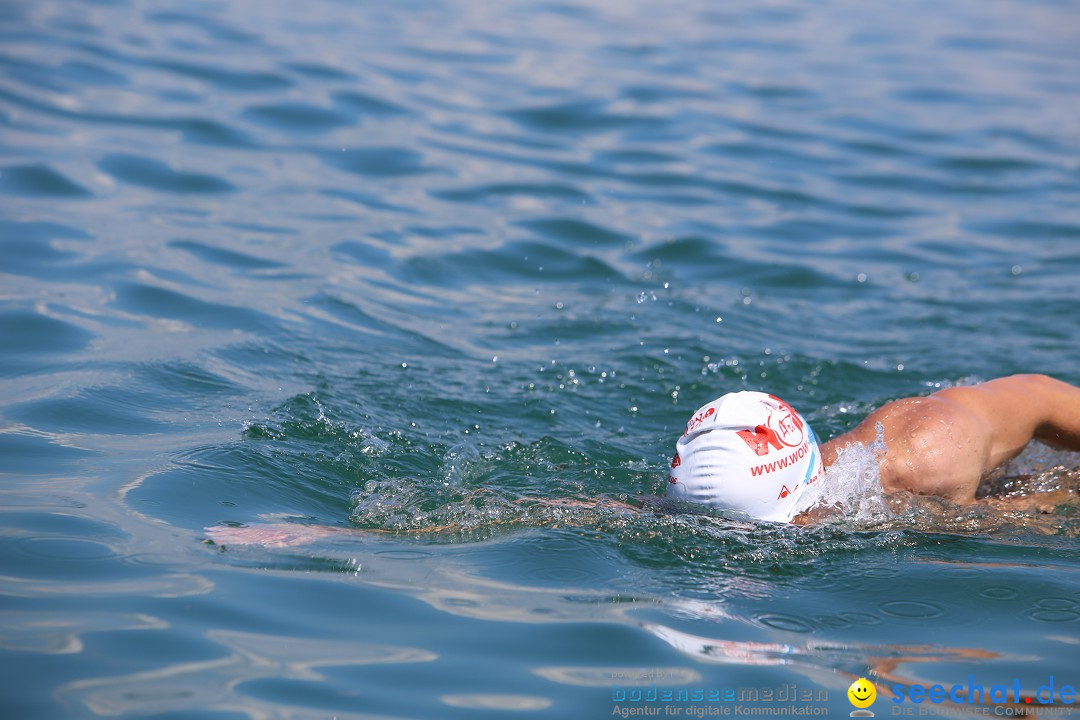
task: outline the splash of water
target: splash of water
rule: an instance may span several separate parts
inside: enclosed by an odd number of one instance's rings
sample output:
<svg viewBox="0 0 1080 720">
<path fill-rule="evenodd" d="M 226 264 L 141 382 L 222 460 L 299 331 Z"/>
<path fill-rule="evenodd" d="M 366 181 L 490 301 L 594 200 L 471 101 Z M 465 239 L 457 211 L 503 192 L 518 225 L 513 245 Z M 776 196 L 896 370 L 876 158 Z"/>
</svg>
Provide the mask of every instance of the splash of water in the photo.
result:
<svg viewBox="0 0 1080 720">
<path fill-rule="evenodd" d="M 895 518 L 880 480 L 880 464 L 887 455 L 888 449 L 884 437 L 884 426 L 877 422 L 875 440 L 868 445 L 858 442 L 850 444 L 840 450 L 834 463 L 826 469 L 825 480 L 808 488 L 801 504 L 808 517 L 814 521 L 842 522 L 861 527 L 876 525 Z"/>
<path fill-rule="evenodd" d="M 853 443 L 840 450 L 835 461 L 826 471 L 826 481 L 813 487 L 801 503 L 808 521 L 853 529 L 882 531 L 911 530 L 922 532 L 972 534 L 1003 533 L 1075 536 L 1080 530 L 1075 511 L 1080 505 L 1080 474 L 1076 454 L 1052 449 L 1034 442 L 1018 457 L 993 473 L 983 484 L 975 504 L 957 504 L 941 497 L 900 492 L 886 493 L 880 480 L 880 466 L 888 453 L 882 423 L 877 423 L 875 440 L 868 445 Z"/>
</svg>

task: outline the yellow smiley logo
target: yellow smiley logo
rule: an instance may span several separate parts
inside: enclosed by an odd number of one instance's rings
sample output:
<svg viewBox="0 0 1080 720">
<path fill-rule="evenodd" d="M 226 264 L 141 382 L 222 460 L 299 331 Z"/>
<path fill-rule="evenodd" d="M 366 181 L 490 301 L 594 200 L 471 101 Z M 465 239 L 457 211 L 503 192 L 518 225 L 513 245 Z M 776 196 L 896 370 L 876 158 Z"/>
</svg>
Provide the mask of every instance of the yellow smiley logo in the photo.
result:
<svg viewBox="0 0 1080 720">
<path fill-rule="evenodd" d="M 866 708 L 873 704 L 876 698 L 876 691 L 875 686 L 864 678 L 859 678 L 848 688 L 848 696 L 851 703 L 857 708 Z"/>
</svg>

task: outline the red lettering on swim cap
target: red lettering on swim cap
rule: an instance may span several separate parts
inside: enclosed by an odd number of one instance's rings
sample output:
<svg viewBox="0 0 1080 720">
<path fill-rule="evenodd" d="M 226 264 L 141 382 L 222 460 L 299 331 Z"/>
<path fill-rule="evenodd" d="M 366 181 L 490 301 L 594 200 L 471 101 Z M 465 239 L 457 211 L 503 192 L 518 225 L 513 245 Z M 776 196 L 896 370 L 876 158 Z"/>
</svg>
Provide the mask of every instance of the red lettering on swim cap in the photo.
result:
<svg viewBox="0 0 1080 720">
<path fill-rule="evenodd" d="M 688 434 L 701 423 L 706 419 L 715 414 L 715 407 L 710 407 L 705 411 L 691 418 L 687 425 L 684 436 Z"/>
<path fill-rule="evenodd" d="M 778 397 L 770 394 L 769 397 L 776 401 L 781 407 L 783 409 L 790 413 L 798 430 L 803 430 L 803 422 L 798 414 L 791 405 Z"/>
<path fill-rule="evenodd" d="M 765 456 L 770 452 L 769 448 L 771 446 L 778 450 L 783 449 L 783 444 L 773 430 L 763 425 L 758 425 L 753 431 L 747 430 L 737 431 L 737 435 L 744 440 L 749 447 L 759 456 Z"/>
<path fill-rule="evenodd" d="M 777 438 L 789 447 L 795 447 L 802 443 L 805 435 L 804 430 L 805 424 L 792 407 L 781 399 L 773 395 L 768 396 L 780 406 L 778 410 L 771 410 L 767 422 L 768 426 L 775 432 Z"/>
<path fill-rule="evenodd" d="M 673 469 L 679 467 L 681 464 L 681 460 L 680 455 L 676 453 L 671 463 L 671 468 Z"/>
<path fill-rule="evenodd" d="M 677 484 L 677 479 L 673 476 L 669 476 L 668 481 L 671 484 Z"/>
<path fill-rule="evenodd" d="M 780 493 L 777 498 L 777 500 L 783 499 L 789 496 L 793 490 L 789 490 L 789 488 L 784 484 Z M 799 488 L 796 484 L 795 489 Z"/>
<path fill-rule="evenodd" d="M 764 474 L 770 474 L 774 472 L 794 465 L 804 457 L 808 451 L 809 443 L 805 443 L 794 452 L 790 454 L 769 462 L 758 465 L 750 466 L 751 476 L 754 477 Z"/>
</svg>

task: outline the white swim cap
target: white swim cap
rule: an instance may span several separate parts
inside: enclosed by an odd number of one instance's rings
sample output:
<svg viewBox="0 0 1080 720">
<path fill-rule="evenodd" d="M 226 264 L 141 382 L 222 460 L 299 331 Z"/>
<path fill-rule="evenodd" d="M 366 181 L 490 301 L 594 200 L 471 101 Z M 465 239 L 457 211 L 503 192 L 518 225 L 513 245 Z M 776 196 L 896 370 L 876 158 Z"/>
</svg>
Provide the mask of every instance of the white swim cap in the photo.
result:
<svg viewBox="0 0 1080 720">
<path fill-rule="evenodd" d="M 821 456 L 813 430 L 790 405 L 774 396 L 752 390 L 728 394 L 700 408 L 691 418 L 682 437 L 678 440 L 667 487 L 667 496 L 720 508 L 735 510 L 763 520 L 787 522 L 804 509 L 799 503 L 807 487 L 823 478 Z"/>
</svg>

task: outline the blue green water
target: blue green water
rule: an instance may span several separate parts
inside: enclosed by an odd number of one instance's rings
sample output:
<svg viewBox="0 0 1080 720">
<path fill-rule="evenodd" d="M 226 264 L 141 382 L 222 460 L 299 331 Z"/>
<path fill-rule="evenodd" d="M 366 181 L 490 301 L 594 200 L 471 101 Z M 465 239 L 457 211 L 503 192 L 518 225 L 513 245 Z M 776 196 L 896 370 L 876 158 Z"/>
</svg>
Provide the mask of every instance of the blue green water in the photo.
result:
<svg viewBox="0 0 1080 720">
<path fill-rule="evenodd" d="M 0 585 L 0 705 L 4 717 L 319 718 L 602 718 L 633 705 L 619 691 L 798 688 L 835 717 L 848 715 L 847 685 L 863 674 L 884 687 L 960 683 L 1080 684 L 1080 561 L 1076 502 L 1042 515 L 922 502 L 888 510 L 871 490 L 842 518 L 821 528 L 758 526 L 717 516 L 624 511 L 605 502 L 661 492 L 674 441 L 693 409 L 731 389 L 768 389 L 798 407 L 825 439 L 849 428 L 882 401 L 1016 372 L 1042 372 L 1080 383 L 1080 4 L 1073 2 L 517 2 L 292 3 L 10 0 L 0 7 Z M 210 528 L 278 528 L 282 525 L 346 528 L 302 546 L 209 543 Z M 1076 491 L 1076 456 L 1032 451 L 1015 471 Z M 652 703 L 685 718 L 725 702 Z"/>
</svg>

